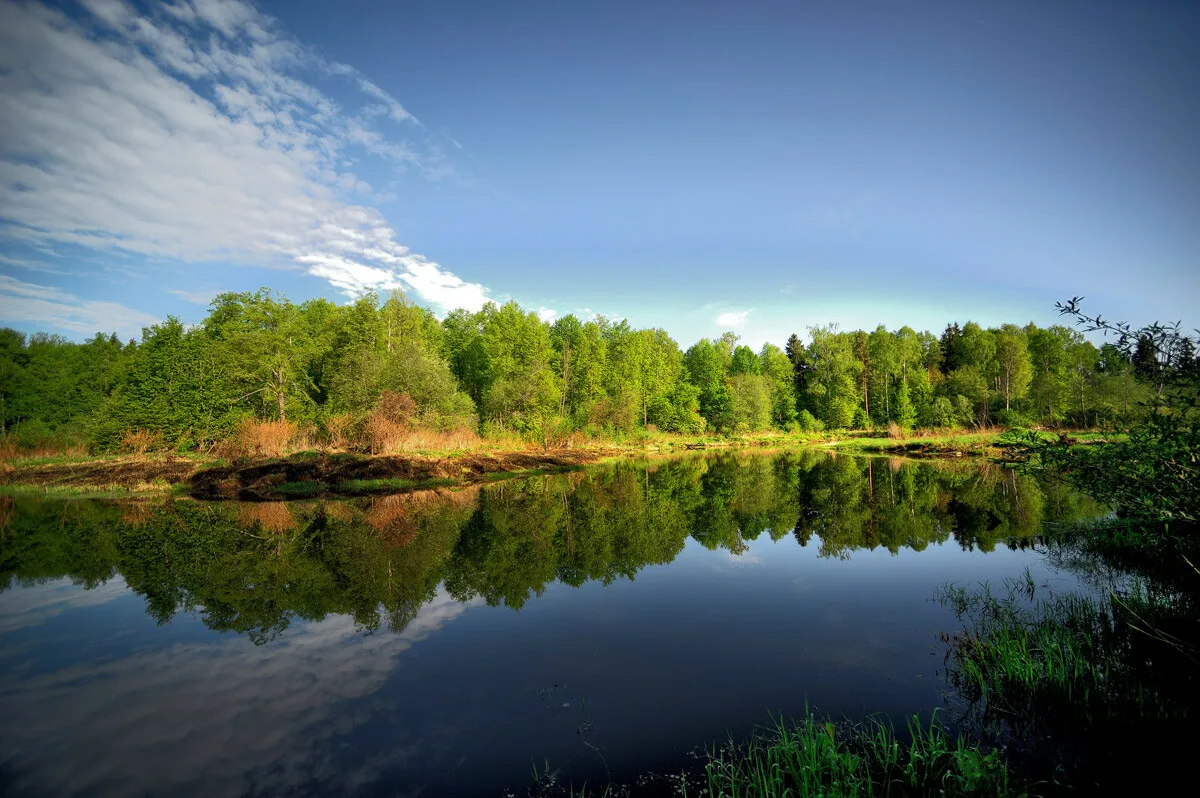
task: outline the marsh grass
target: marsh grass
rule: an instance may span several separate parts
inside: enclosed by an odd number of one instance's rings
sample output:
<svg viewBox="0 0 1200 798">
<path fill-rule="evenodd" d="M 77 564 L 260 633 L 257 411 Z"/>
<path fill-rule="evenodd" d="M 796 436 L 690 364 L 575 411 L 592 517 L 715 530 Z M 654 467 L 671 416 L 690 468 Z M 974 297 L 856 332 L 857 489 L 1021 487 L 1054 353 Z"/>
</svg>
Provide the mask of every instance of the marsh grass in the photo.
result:
<svg viewBox="0 0 1200 798">
<path fill-rule="evenodd" d="M 986 584 L 972 590 L 950 584 L 940 589 L 939 598 L 964 624 L 961 631 L 941 637 L 946 644 L 947 678 L 965 705 L 964 718 L 985 734 L 999 735 L 1032 758 L 1055 761 L 1066 779 L 1147 784 L 1184 768 L 1184 761 L 1168 754 L 1175 740 L 1191 737 L 1200 682 L 1200 657 L 1195 646 L 1198 621 L 1189 594 L 1162 589 L 1138 578 L 1105 597 L 1076 594 L 1055 595 L 1026 575 L 1021 579 L 1006 580 L 1003 591 L 995 592 Z"/>
<path fill-rule="evenodd" d="M 325 485 L 316 481 L 299 481 L 282 483 L 273 488 L 277 492 L 292 497 L 317 496 L 325 491 Z"/>
<path fill-rule="evenodd" d="M 454 486 L 458 484 L 458 480 L 447 478 L 434 478 L 423 480 L 415 480 L 400 478 L 379 478 L 371 479 L 346 480 L 338 485 L 341 492 L 353 494 L 360 494 L 383 493 L 414 490 L 420 488 L 428 488 Z"/>
<path fill-rule="evenodd" d="M 908 741 L 901 741 L 888 721 L 872 718 L 860 724 L 838 724 L 809 712 L 797 722 L 776 719 L 774 724 L 742 744 L 730 743 L 723 748 L 710 750 L 705 767 L 705 795 L 733 798 L 764 798 L 776 796 L 1003 796 L 1028 794 L 1015 787 L 1005 760 L 999 749 L 976 746 L 960 736 L 954 738 L 932 717 L 926 724 L 916 715 L 907 722 Z"/>
<path fill-rule="evenodd" d="M 133 489 L 121 485 L 103 486 L 50 486 L 15 484 L 0 484 L 0 496 L 37 498 L 47 500 L 94 499 L 117 499 L 130 497 L 136 493 L 164 493 L 169 491 L 169 487 L 146 483 Z"/>
</svg>

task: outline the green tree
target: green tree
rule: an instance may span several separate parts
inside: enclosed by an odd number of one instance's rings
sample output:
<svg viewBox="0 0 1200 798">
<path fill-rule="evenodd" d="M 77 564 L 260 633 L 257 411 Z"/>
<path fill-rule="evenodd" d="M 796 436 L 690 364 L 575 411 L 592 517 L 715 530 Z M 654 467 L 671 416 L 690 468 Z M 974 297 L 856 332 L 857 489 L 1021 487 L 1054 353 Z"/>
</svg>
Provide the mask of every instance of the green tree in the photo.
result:
<svg viewBox="0 0 1200 798">
<path fill-rule="evenodd" d="M 732 354 L 727 358 L 725 349 L 719 342 L 715 343 L 707 339 L 702 339 L 687 350 L 684 357 L 684 365 L 688 381 L 697 387 L 700 393 L 699 400 L 700 411 L 709 428 L 724 431 L 732 424 L 731 400 L 726 383 L 728 364 Z"/>
<path fill-rule="evenodd" d="M 846 428 L 852 423 L 858 402 L 857 386 L 862 372 L 862 362 L 855 357 L 850 336 L 838 333 L 834 327 L 814 327 L 810 329 L 811 342 L 808 350 L 812 365 L 808 381 L 809 398 L 817 409 L 817 417 L 830 429 Z"/>
<path fill-rule="evenodd" d="M 1012 324 L 1004 324 L 995 336 L 996 348 L 995 356 L 1000 387 L 1000 392 L 1004 399 L 1004 406 L 1006 411 L 1010 410 L 1012 401 L 1022 399 L 1027 392 L 1032 378 L 1032 364 L 1026 331 Z"/>
<path fill-rule="evenodd" d="M 906 431 L 913 428 L 918 414 L 911 400 L 907 379 L 901 379 L 897 391 L 895 414 L 895 421 L 898 426 Z"/>
<path fill-rule="evenodd" d="M 1047 424 L 1055 424 L 1058 415 L 1056 408 L 1060 411 L 1063 407 L 1069 379 L 1068 368 L 1067 348 L 1073 339 L 1072 331 L 1058 325 L 1045 329 L 1040 329 L 1031 324 L 1027 328 L 1032 374 L 1030 389 L 1030 398 Z"/>
<path fill-rule="evenodd" d="M 539 431 L 545 418 L 553 415 L 559 406 L 559 385 L 552 367 L 555 357 L 547 325 L 534 312 L 523 312 L 515 302 L 508 302 L 488 318 L 482 336 L 482 346 L 487 362 L 487 386 L 484 392 L 483 407 L 487 417 L 499 424 L 523 432 Z"/>
<path fill-rule="evenodd" d="M 770 393 L 771 421 L 776 427 L 788 428 L 797 418 L 797 408 L 794 367 L 789 357 L 777 347 L 765 342 L 758 356 L 763 376 L 767 379 Z"/>
<path fill-rule="evenodd" d="M 306 408 L 311 402 L 310 390 L 315 387 L 307 369 L 317 354 L 296 306 L 265 288 L 253 293 L 224 293 L 215 298 L 203 327 L 217 348 L 216 358 L 242 391 L 237 401 L 254 401 L 266 412 L 286 422 L 289 405 L 294 411 Z"/>
</svg>

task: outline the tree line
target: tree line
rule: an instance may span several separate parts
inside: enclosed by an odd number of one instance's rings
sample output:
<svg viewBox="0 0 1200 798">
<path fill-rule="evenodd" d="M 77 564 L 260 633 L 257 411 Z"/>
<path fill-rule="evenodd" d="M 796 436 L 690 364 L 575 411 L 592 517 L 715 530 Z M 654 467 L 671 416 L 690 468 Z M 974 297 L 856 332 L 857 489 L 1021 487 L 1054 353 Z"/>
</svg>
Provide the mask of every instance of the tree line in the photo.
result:
<svg viewBox="0 0 1200 798">
<path fill-rule="evenodd" d="M 264 289 L 217 296 L 203 321 L 191 327 L 174 318 L 144 329 L 139 342 L 100 333 L 80 344 L 52 335 L 0 330 L 0 432 L 12 446 L 86 445 L 95 452 L 116 449 L 130 430 L 147 431 L 165 446 L 181 450 L 203 447 L 230 435 L 246 420 L 285 422 L 326 434 L 361 427 L 385 398 L 387 419 L 413 427 L 546 438 L 578 431 L 594 437 L 621 437 L 655 430 L 685 434 L 882 427 L 958 428 L 989 424 L 1098 426 L 1122 419 L 1156 391 L 1165 368 L 1196 368 L 1194 351 L 1159 351 L 1149 339 L 1132 352 L 1110 345 L 1098 346 L 1067 326 L 949 324 L 940 336 L 911 328 L 841 331 L 835 326 L 811 326 L 805 339 L 793 333 L 782 350 L 769 342 L 756 352 L 730 332 L 683 348 L 661 328 L 635 329 L 625 320 L 565 316 L 549 322 L 513 302 L 451 312 L 442 320 L 397 292 L 385 300 L 371 294 L 344 306 L 320 298 L 297 304 Z"/>
</svg>

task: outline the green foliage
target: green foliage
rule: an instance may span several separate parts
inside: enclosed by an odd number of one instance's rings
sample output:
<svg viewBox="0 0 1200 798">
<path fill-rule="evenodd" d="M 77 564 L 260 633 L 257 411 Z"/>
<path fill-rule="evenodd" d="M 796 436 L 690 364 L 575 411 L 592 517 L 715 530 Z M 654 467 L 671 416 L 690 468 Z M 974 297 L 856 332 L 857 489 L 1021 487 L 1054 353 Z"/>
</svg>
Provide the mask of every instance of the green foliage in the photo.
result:
<svg viewBox="0 0 1200 798">
<path fill-rule="evenodd" d="M 298 305 L 263 289 L 218 296 L 203 324 L 188 328 L 175 318 L 145 329 L 140 343 L 121 344 L 114 336 L 98 335 L 79 345 L 51 336 L 0 331 L 0 432 L 13 447 L 89 445 L 95 451 L 112 451 L 129 429 L 155 435 L 175 450 L 209 449 L 246 419 L 294 421 L 310 439 L 326 429 L 357 429 L 384 390 L 409 395 L 418 403 L 418 425 L 441 430 L 470 427 L 542 441 L 565 438 L 572 430 L 619 437 L 638 435 L 650 427 L 670 432 L 733 434 L 746 431 L 884 426 L 958 427 L 1014 419 L 1026 424 L 1110 425 L 1125 422 L 1146 399 L 1164 395 L 1171 360 L 1195 364 L 1194 350 L 1161 358 L 1151 338 L 1131 338 L 1131 346 L 1099 348 L 1066 327 L 949 325 L 941 338 L 909 328 L 841 332 L 835 327 L 811 327 L 809 345 L 791 335 L 784 351 L 767 342 L 757 354 L 731 333 L 697 342 L 685 351 L 662 329 L 635 329 L 627 322 L 566 316 L 549 324 L 514 303 L 451 312 L 441 321 L 397 292 L 382 302 L 371 293 L 344 307 L 319 299 Z"/>
<path fill-rule="evenodd" d="M 1136 330 L 1123 323 L 1113 323 L 1082 313 L 1078 298 L 1058 304 L 1062 313 L 1073 317 L 1090 331 L 1102 331 L 1116 335 L 1115 350 L 1132 363 L 1138 356 L 1138 349 L 1155 352 L 1154 389 L 1149 398 L 1138 404 L 1119 429 L 1124 437 L 1102 447 L 1072 447 L 1065 441 L 1052 442 L 1032 434 L 1025 436 L 1026 452 L 1031 466 L 1066 476 L 1075 484 L 1094 495 L 1105 497 L 1124 516 L 1147 521 L 1200 521 L 1200 380 L 1191 357 L 1180 354 L 1192 351 L 1193 342 L 1175 326 L 1154 324 Z"/>
<path fill-rule="evenodd" d="M 1113 785 L 1138 780 L 1137 774 L 1127 769 L 1125 760 L 1180 765 L 1161 756 L 1161 741 L 1189 734 L 1195 722 L 1197 649 L 1196 572 L 1192 570 L 1190 591 L 1176 592 L 1138 581 L 1105 599 L 1075 593 L 1049 594 L 1026 573 L 1023 579 L 1006 580 L 1004 590 L 997 596 L 986 583 L 975 590 L 948 584 L 938 596 L 964 624 L 961 632 L 945 635 L 949 681 L 966 704 L 969 720 L 983 731 L 1002 731 L 1019 747 L 1037 747 L 1058 758 L 1060 771 L 1070 782 L 1076 773 L 1087 773 L 1089 782 Z M 1058 555 L 1078 559 L 1082 552 L 1070 541 Z M 1111 575 L 1113 562 L 1109 561 L 1103 570 Z"/>
<path fill-rule="evenodd" d="M 815 327 L 810 329 L 812 341 L 807 351 L 811 365 L 808 379 L 808 392 L 817 416 L 827 428 L 836 429 L 849 427 L 853 421 L 855 409 L 858 405 L 858 391 L 855 385 L 862 372 L 861 362 L 854 357 L 850 337 L 836 333 L 836 329 Z"/>
<path fill-rule="evenodd" d="M 775 798 L 779 796 L 1005 796 L 1026 794 L 1016 788 L 1000 750 L 971 743 L 963 736 L 954 738 L 932 718 L 926 725 L 917 715 L 908 720 L 908 742 L 901 742 L 890 723 L 874 717 L 861 724 L 834 723 L 831 718 L 816 716 L 809 710 L 798 722 L 777 719 L 773 728 L 764 729 L 742 745 L 731 741 L 724 749 L 710 749 L 705 766 L 708 795 L 734 798 Z"/>
<path fill-rule="evenodd" d="M 814 417 L 811 412 L 806 409 L 800 411 L 797 417 L 797 422 L 801 431 L 808 432 L 815 432 L 824 429 L 823 424 Z"/>
<path fill-rule="evenodd" d="M 902 378 L 897 389 L 895 420 L 896 424 L 903 430 L 910 430 L 915 424 L 917 417 L 916 409 L 913 404 L 907 380 Z"/>
</svg>

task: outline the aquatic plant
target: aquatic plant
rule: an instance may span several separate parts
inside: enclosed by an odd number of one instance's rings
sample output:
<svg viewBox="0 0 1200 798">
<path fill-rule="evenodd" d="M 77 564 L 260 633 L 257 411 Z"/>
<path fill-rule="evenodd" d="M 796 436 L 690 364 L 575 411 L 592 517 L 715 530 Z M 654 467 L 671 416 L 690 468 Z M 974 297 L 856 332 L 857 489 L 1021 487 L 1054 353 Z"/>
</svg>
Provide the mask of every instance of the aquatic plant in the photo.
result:
<svg viewBox="0 0 1200 798">
<path fill-rule="evenodd" d="M 1015 785 L 1002 752 L 996 748 L 977 745 L 960 736 L 954 737 L 932 716 L 927 722 L 914 715 L 907 723 L 908 741 L 902 742 L 889 722 L 874 717 L 860 724 L 836 723 L 809 710 L 800 720 L 790 722 L 781 718 L 743 744 L 730 743 L 723 748 L 710 750 L 705 767 L 707 794 L 724 798 L 765 798 L 779 796 L 1003 796 L 1028 794 Z"/>
<path fill-rule="evenodd" d="M 1003 593 L 995 594 L 986 583 L 973 591 L 953 584 L 943 587 L 938 598 L 966 623 L 961 631 L 944 635 L 948 680 L 965 704 L 964 718 L 985 735 L 1000 735 L 1030 758 L 1052 762 L 1066 782 L 1100 781 L 1162 778 L 1181 766 L 1166 753 L 1168 742 L 1188 733 L 1194 719 L 1200 681 L 1200 661 L 1195 644 L 1200 630 L 1189 595 L 1165 590 L 1137 578 L 1105 597 L 1047 593 L 1026 574 L 1023 579 L 1006 580 Z M 1135 770 L 1127 766 L 1131 760 L 1145 763 Z"/>
</svg>

